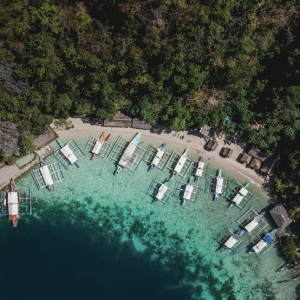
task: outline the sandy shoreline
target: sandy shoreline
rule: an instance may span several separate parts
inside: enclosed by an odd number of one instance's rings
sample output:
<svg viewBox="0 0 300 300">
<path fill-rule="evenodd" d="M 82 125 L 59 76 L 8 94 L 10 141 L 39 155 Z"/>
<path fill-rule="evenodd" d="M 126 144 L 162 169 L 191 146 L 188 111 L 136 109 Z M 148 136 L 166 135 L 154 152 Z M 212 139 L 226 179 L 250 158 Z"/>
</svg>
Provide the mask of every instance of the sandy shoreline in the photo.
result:
<svg viewBox="0 0 300 300">
<path fill-rule="evenodd" d="M 189 148 L 188 156 L 197 161 L 201 155 L 207 163 L 209 160 L 213 165 L 223 169 L 233 177 L 242 182 L 250 181 L 254 192 L 264 199 L 268 199 L 270 196 L 269 194 L 270 184 L 266 184 L 266 178 L 261 176 L 251 169 L 246 167 L 236 160 L 243 151 L 242 147 L 235 144 L 225 145 L 223 139 L 217 139 L 219 144 L 217 148 L 214 152 L 211 152 L 204 150 L 205 140 L 197 136 L 189 135 L 187 131 L 178 132 L 175 137 L 175 131 L 169 133 L 163 132 L 159 134 L 150 132 L 149 130 L 140 130 L 132 128 L 125 128 L 103 127 L 99 125 L 92 125 L 88 123 L 84 123 L 81 118 L 70 118 L 75 128 L 68 130 L 60 130 L 54 127 L 54 129 L 63 140 L 74 139 L 79 138 L 87 140 L 89 136 L 99 137 L 102 132 L 111 133 L 113 140 L 115 140 L 120 135 L 128 139 L 131 139 L 136 131 L 141 131 L 142 135 L 141 142 L 148 144 L 152 144 L 159 147 L 163 142 L 167 142 L 167 148 L 176 149 L 181 153 L 185 148 Z M 223 146 L 230 147 L 233 151 L 231 158 L 222 158 L 219 154 Z M 177 135 L 177 134 L 186 136 L 181 140 Z"/>
</svg>

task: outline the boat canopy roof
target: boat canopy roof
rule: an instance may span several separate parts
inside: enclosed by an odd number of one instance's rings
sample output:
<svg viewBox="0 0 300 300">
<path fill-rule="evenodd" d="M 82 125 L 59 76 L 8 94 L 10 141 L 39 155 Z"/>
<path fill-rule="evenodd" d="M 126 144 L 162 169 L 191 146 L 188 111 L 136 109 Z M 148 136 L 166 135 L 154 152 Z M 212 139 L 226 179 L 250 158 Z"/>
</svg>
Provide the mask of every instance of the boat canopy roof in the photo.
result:
<svg viewBox="0 0 300 300">
<path fill-rule="evenodd" d="M 258 224 L 258 222 L 254 220 L 253 221 L 249 223 L 249 224 L 245 226 L 245 228 L 247 232 L 251 232 Z"/>
<path fill-rule="evenodd" d="M 98 140 L 95 144 L 94 149 L 93 147 L 92 153 L 97 155 L 99 154 L 101 149 L 104 142 L 102 140 L 101 144 Z"/>
<path fill-rule="evenodd" d="M 267 235 L 262 239 L 268 244 L 272 242 L 272 238 L 269 234 Z"/>
<path fill-rule="evenodd" d="M 217 185 L 222 186 L 223 184 L 223 178 L 217 177 Z"/>
<path fill-rule="evenodd" d="M 161 200 L 168 189 L 168 187 L 164 184 L 163 183 L 160 187 L 156 196 L 156 199 Z"/>
<path fill-rule="evenodd" d="M 18 196 L 18 192 L 8 192 L 8 209 L 9 215 L 18 215 L 19 213 L 19 207 Z"/>
<path fill-rule="evenodd" d="M 216 188 L 215 193 L 220 194 L 222 193 L 222 186 L 217 185 Z"/>
<path fill-rule="evenodd" d="M 262 240 L 254 246 L 253 249 L 256 253 L 258 253 L 265 248 L 268 244 L 263 240 Z"/>
<path fill-rule="evenodd" d="M 233 202 L 236 202 L 234 203 L 238 204 L 242 201 L 244 197 L 242 195 L 238 194 L 234 197 Z"/>
<path fill-rule="evenodd" d="M 120 166 L 125 167 L 129 161 L 135 150 L 137 146 L 137 143 L 133 143 L 133 141 L 131 141 L 127 147 L 120 160 L 119 163 Z"/>
<path fill-rule="evenodd" d="M 78 159 L 75 155 L 71 149 L 68 145 L 63 146 L 60 150 L 64 156 L 68 159 L 71 164 L 75 163 Z"/>
<path fill-rule="evenodd" d="M 176 165 L 175 169 L 174 170 L 175 172 L 180 173 L 180 172 L 182 169 L 187 159 L 187 157 L 185 156 L 181 156 L 177 164 Z"/>
<path fill-rule="evenodd" d="M 232 236 L 225 242 L 227 243 L 223 244 L 228 248 L 230 249 L 236 244 L 238 240 Z"/>
<path fill-rule="evenodd" d="M 46 165 L 42 167 L 40 167 L 40 172 L 43 178 L 46 185 L 46 186 L 51 185 L 53 185 L 54 184 L 51 174 L 47 165 Z"/>
<path fill-rule="evenodd" d="M 248 194 L 248 190 L 243 187 L 239 190 L 239 193 L 244 196 L 246 196 Z"/>
</svg>

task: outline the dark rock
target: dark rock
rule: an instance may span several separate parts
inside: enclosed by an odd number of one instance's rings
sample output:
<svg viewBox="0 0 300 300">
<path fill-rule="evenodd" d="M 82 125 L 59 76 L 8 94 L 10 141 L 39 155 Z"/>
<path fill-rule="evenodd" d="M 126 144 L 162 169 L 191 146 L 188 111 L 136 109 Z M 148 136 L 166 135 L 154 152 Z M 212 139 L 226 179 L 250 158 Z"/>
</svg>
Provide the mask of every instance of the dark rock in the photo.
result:
<svg viewBox="0 0 300 300">
<path fill-rule="evenodd" d="M 6 84 L 7 88 L 7 91 L 14 94 L 18 94 L 18 95 L 30 89 L 30 88 L 29 84 L 25 82 L 20 80 L 16 80 L 12 78 L 13 70 L 13 65 L 14 64 L 2 61 L 0 63 L 0 84 Z"/>
<path fill-rule="evenodd" d="M 4 150 L 6 156 L 12 156 L 14 152 L 18 155 L 20 155 L 20 148 L 18 144 L 19 133 L 18 133 L 17 129 L 17 125 L 12 123 L 6 122 L 4 123 L 0 123 L 0 148 Z"/>
</svg>

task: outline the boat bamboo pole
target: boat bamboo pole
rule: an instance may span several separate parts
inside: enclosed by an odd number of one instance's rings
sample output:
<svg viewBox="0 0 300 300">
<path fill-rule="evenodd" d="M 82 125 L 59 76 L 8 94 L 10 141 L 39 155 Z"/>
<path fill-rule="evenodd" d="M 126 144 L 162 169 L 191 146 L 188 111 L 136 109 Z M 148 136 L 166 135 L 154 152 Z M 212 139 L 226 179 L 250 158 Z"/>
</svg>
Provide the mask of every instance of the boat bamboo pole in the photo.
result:
<svg viewBox="0 0 300 300">
<path fill-rule="evenodd" d="M 168 166 L 171 159 L 174 153 L 174 151 L 173 151 L 169 158 L 167 162 L 162 170 L 164 171 Z"/>
</svg>

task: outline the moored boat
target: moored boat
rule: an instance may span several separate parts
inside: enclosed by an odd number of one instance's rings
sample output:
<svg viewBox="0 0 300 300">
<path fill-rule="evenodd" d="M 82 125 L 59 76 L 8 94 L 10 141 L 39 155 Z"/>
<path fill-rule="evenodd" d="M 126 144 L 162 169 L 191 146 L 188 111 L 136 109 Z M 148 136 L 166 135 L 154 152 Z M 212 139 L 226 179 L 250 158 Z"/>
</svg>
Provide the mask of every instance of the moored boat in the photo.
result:
<svg viewBox="0 0 300 300">
<path fill-rule="evenodd" d="M 8 208 L 8 219 L 13 222 L 13 227 L 17 227 L 18 220 L 20 217 L 20 193 L 17 191 L 15 183 L 13 178 L 11 178 L 10 187 L 9 191 L 5 199 L 5 203 L 4 203 Z"/>
<path fill-rule="evenodd" d="M 247 183 L 243 186 L 239 187 L 236 191 L 236 195 L 235 196 L 232 200 L 232 202 L 230 206 L 234 205 L 232 204 L 237 204 L 237 205 L 241 203 L 241 202 L 248 193 L 248 188 L 250 184 L 250 182 Z"/>
<path fill-rule="evenodd" d="M 222 170 L 220 169 L 217 177 L 216 178 L 215 195 L 215 201 L 219 201 L 218 200 L 219 195 L 222 195 L 223 181 L 222 174 Z"/>
<path fill-rule="evenodd" d="M 186 156 L 189 149 L 187 147 L 184 152 L 180 157 L 177 163 L 173 172 L 172 178 L 170 179 L 172 179 L 178 174 L 179 174 L 183 167 L 187 159 L 187 157 Z"/>
<path fill-rule="evenodd" d="M 105 132 L 103 132 L 100 137 L 96 142 L 91 152 L 92 152 L 92 156 L 91 159 L 92 161 L 95 157 L 95 155 L 99 155 L 103 144 L 104 142 Z"/>
<path fill-rule="evenodd" d="M 257 216 L 249 223 L 245 226 L 245 230 L 250 233 L 259 223 L 259 222 L 261 219 L 265 214 L 265 212 L 263 212 Z"/>
<path fill-rule="evenodd" d="M 157 194 L 156 195 L 156 199 L 155 203 L 158 200 L 162 200 L 162 199 L 167 191 L 168 189 L 168 185 L 169 181 L 165 181 L 160 187 L 158 190 Z"/>
<path fill-rule="evenodd" d="M 192 185 L 193 181 L 193 177 L 191 177 L 189 183 L 186 185 L 183 197 L 183 205 L 187 204 L 186 203 L 186 201 L 190 200 L 194 189 L 194 186 Z"/>
<path fill-rule="evenodd" d="M 233 249 L 234 245 L 238 242 L 239 237 L 246 231 L 243 230 L 239 230 L 239 231 L 229 237 L 229 238 L 225 243 L 221 250 L 220 249 L 220 253 L 226 249 L 230 249 L 229 250 Z"/>
<path fill-rule="evenodd" d="M 274 242 L 272 236 L 275 235 L 278 230 L 279 229 L 276 229 L 269 233 L 253 247 L 249 252 L 249 254 L 258 253 L 263 250 L 263 249 L 269 245 Z"/>
<path fill-rule="evenodd" d="M 66 161 L 67 161 L 71 164 L 75 164 L 78 167 L 80 167 L 78 162 L 79 158 L 78 158 L 67 144 L 66 145 L 59 140 L 57 138 L 57 143 L 59 144 L 61 148 L 60 151 L 63 155 Z"/>
<path fill-rule="evenodd" d="M 200 157 L 200 159 L 197 165 L 197 168 L 195 172 L 196 181 L 200 180 L 199 179 L 200 176 L 201 178 L 203 173 L 204 167 L 203 157 Z"/>
<path fill-rule="evenodd" d="M 119 161 L 115 175 L 119 174 L 121 170 L 125 167 L 130 160 L 138 144 L 141 137 L 141 132 L 138 132 L 130 142 L 128 146 L 126 148 L 122 156 Z"/>
<path fill-rule="evenodd" d="M 40 162 L 40 166 L 39 170 L 42 177 L 44 181 L 46 186 L 50 191 L 54 191 L 54 182 L 49 169 L 43 158 L 40 155 L 39 158 Z"/>
<path fill-rule="evenodd" d="M 150 169 L 150 171 L 154 169 L 164 157 L 165 153 L 165 151 L 166 143 L 164 143 L 161 147 L 157 149 L 157 152 L 153 160 L 152 161 Z"/>
</svg>

